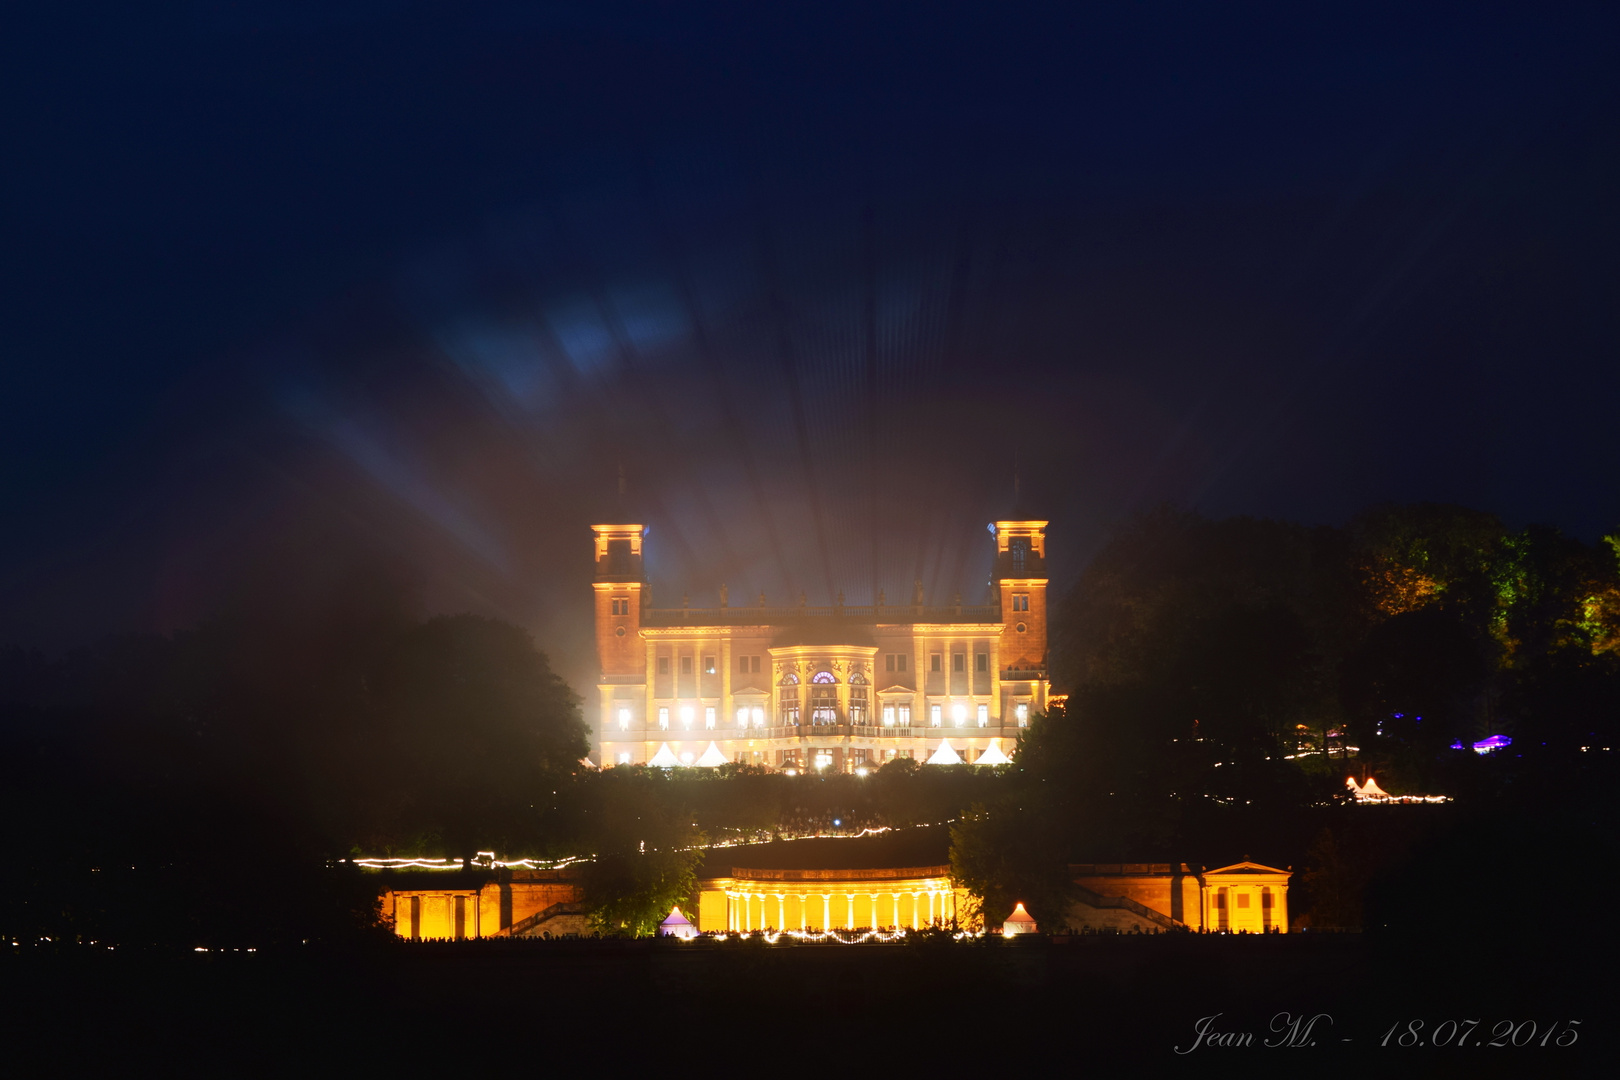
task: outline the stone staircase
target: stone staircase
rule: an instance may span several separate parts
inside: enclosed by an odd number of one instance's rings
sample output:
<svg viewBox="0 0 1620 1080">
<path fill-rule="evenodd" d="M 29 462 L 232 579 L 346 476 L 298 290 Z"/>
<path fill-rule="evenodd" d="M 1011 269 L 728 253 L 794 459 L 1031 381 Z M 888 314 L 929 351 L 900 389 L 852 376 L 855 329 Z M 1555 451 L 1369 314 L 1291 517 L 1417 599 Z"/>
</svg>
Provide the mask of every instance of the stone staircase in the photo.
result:
<svg viewBox="0 0 1620 1080">
<path fill-rule="evenodd" d="M 1175 930 L 1186 929 L 1184 924 L 1163 914 L 1126 897 L 1102 895 L 1082 886 L 1076 885 L 1079 902 L 1093 908 L 1122 910 L 1132 914 L 1156 927 L 1166 930 Z"/>
<path fill-rule="evenodd" d="M 495 936 L 510 937 L 538 937 L 548 933 L 557 936 L 564 934 L 584 933 L 589 929 L 586 905 L 579 902 L 561 902 L 552 905 L 515 923 L 511 926 L 498 932 Z"/>
</svg>

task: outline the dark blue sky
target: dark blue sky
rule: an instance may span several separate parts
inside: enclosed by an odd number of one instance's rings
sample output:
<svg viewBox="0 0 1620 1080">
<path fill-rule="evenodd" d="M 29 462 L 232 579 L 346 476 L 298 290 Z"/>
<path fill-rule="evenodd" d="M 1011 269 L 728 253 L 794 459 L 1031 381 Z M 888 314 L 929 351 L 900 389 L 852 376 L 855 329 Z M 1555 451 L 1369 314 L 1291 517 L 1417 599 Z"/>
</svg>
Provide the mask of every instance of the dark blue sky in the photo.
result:
<svg viewBox="0 0 1620 1080">
<path fill-rule="evenodd" d="M 51 5 L 0 34 L 5 121 L 3 471 L 7 523 L 0 555 L 0 638 L 63 648 L 112 629 L 187 626 L 217 611 L 266 605 L 297 612 L 397 595 L 414 610 L 478 610 L 528 624 L 578 682 L 587 677 L 585 529 L 622 462 L 652 528 L 657 602 L 713 603 L 713 591 L 866 601 L 876 589 L 978 599 L 989 557 L 984 521 L 1008 509 L 1016 458 L 1030 510 L 1052 518 L 1058 571 L 1070 579 L 1124 515 L 1167 501 L 1200 509 L 1335 523 L 1377 500 L 1451 500 L 1591 538 L 1620 524 L 1616 439 L 1619 128 L 1612 7 L 1217 5 L 1048 6 L 490 5 L 475 12 L 386 3 L 223 3 L 137 17 L 124 7 Z"/>
</svg>

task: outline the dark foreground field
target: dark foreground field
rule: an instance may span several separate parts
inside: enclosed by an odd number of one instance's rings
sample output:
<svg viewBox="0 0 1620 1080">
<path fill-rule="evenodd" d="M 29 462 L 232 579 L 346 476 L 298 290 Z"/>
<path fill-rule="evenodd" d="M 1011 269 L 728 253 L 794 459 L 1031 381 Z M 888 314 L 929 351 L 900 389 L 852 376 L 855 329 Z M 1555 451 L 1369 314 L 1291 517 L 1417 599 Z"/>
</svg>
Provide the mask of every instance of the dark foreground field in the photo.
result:
<svg viewBox="0 0 1620 1080">
<path fill-rule="evenodd" d="M 1127 937 L 857 946 L 587 941 L 406 944 L 364 953 L 162 955 L 86 950 L 12 952 L 0 965 L 8 1064 L 69 1074 L 156 1067 L 171 1075 L 311 1075 L 502 1067 L 606 1073 L 646 1064 L 679 1074 L 739 1067 L 864 1073 L 894 1063 L 1077 1075 L 1094 1067 L 1294 1076 L 1353 1063 L 1390 1075 L 1611 1075 L 1614 1027 L 1607 939 L 1560 938 L 1560 949 L 1503 940 L 1398 942 L 1369 935 L 1305 936 L 1267 937 Z M 1424 1023 L 1407 1041 L 1424 1043 L 1446 1020 L 1479 1020 L 1464 1046 L 1397 1045 L 1413 1019 Z M 1253 1033 L 1249 1045 L 1212 1045 L 1195 1027 L 1210 1016 L 1209 1034 Z M 1289 1044 L 1279 1014 L 1318 1020 Z"/>
</svg>

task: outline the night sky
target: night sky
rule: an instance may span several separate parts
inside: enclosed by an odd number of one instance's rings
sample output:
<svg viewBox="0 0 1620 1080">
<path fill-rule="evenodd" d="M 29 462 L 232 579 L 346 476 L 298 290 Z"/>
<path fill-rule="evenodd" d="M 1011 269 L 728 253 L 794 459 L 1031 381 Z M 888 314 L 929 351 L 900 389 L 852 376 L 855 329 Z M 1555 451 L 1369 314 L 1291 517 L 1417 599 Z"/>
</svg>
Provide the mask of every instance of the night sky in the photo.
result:
<svg viewBox="0 0 1620 1080">
<path fill-rule="evenodd" d="M 237 612 L 316 617 L 336 606 L 397 602 L 413 613 L 477 611 L 529 626 L 577 688 L 591 682 L 588 525 L 607 516 L 620 466 L 650 535 L 654 603 L 712 605 L 723 581 L 735 602 L 906 599 L 918 578 L 934 603 L 981 601 L 991 554 L 985 522 L 1012 511 L 1015 474 L 1029 515 L 1051 518 L 1054 575 L 1067 584 L 1125 517 L 1160 504 L 1333 524 L 1375 501 L 1452 501 L 1592 539 L 1619 525 L 1620 80 L 1613 5 L 1436 6 L 1196 5 L 913 6 L 516 4 L 432 9 L 410 4 L 245 2 L 166 7 L 42 5 L 0 34 L 5 149 L 0 640 L 63 650 L 113 630 L 172 629 Z"/>
</svg>

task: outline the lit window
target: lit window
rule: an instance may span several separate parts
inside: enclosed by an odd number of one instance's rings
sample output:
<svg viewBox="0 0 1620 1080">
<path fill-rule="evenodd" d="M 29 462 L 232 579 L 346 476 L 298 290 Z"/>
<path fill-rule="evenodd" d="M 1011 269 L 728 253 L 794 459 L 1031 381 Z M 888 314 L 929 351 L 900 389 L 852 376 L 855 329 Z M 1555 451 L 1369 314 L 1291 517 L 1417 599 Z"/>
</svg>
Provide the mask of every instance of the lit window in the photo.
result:
<svg viewBox="0 0 1620 1080">
<path fill-rule="evenodd" d="M 753 726 L 757 728 L 763 728 L 765 719 L 765 709 L 761 706 L 755 706 L 752 710 Z"/>
<path fill-rule="evenodd" d="M 690 706 L 684 706 L 680 708 L 680 718 L 684 729 L 690 729 L 694 718 L 694 709 Z"/>
<path fill-rule="evenodd" d="M 898 708 L 898 724 L 902 727 L 911 727 L 911 705 L 900 705 Z"/>
<path fill-rule="evenodd" d="M 975 671 L 983 673 L 988 671 L 988 654 L 984 653 L 975 653 Z"/>
<path fill-rule="evenodd" d="M 831 766 L 833 762 L 833 756 L 831 751 L 823 750 L 818 750 L 815 755 L 814 762 L 815 768 L 820 769 Z"/>
<path fill-rule="evenodd" d="M 977 714 L 978 726 L 982 728 L 988 726 L 989 714 L 989 709 L 987 704 L 979 704 L 977 707 Z"/>
<path fill-rule="evenodd" d="M 630 763 L 631 756 L 629 752 L 620 752 L 618 760 L 620 764 L 626 764 Z"/>
<path fill-rule="evenodd" d="M 660 676 L 669 674 L 669 657 L 659 657 L 657 660 L 657 672 Z"/>
<path fill-rule="evenodd" d="M 956 726 L 962 726 L 965 722 L 967 715 L 967 707 L 963 704 L 959 702 L 953 705 L 953 719 Z"/>
<path fill-rule="evenodd" d="M 705 725 L 707 729 L 715 729 L 717 721 L 717 707 L 706 707 L 705 714 Z"/>
<path fill-rule="evenodd" d="M 680 659 L 680 670 L 681 674 L 686 675 L 692 674 L 692 657 L 683 655 Z"/>
<path fill-rule="evenodd" d="M 658 721 L 660 730 L 667 730 L 669 726 L 669 711 L 668 707 L 660 707 L 658 710 Z"/>
<path fill-rule="evenodd" d="M 712 656 L 703 656 L 702 670 L 704 674 L 711 675 L 716 674 L 715 658 Z"/>
<path fill-rule="evenodd" d="M 896 710 L 894 706 L 890 705 L 884 705 L 882 715 L 882 721 L 884 726 L 894 726 L 896 715 Z"/>
<path fill-rule="evenodd" d="M 749 709 L 745 707 L 737 709 L 736 719 L 738 727 L 746 728 L 749 720 Z"/>
<path fill-rule="evenodd" d="M 1015 707 L 1015 714 L 1019 727 L 1027 726 L 1029 714 L 1029 704 L 1020 702 Z"/>
<path fill-rule="evenodd" d="M 618 720 L 621 730 L 628 730 L 631 718 L 631 709 L 622 707 L 618 709 Z"/>
<path fill-rule="evenodd" d="M 936 704 L 930 706 L 930 726 L 935 727 L 941 726 L 942 720 L 942 706 Z"/>
</svg>

